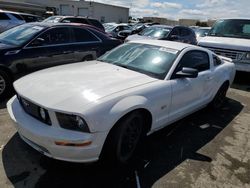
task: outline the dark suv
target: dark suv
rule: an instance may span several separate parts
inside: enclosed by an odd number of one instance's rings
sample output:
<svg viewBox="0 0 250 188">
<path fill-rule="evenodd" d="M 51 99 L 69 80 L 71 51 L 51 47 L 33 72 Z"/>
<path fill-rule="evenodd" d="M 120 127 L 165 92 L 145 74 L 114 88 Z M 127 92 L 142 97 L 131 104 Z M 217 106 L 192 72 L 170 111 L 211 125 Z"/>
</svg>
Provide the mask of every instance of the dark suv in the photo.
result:
<svg viewBox="0 0 250 188">
<path fill-rule="evenodd" d="M 9 90 L 13 81 L 22 76 L 31 72 L 58 65 L 71 63 L 94 59 L 122 43 L 118 40 L 114 39 L 96 29 L 92 26 L 79 24 L 47 23 L 37 22 L 35 23 L 29 23 L 21 25 L 6 31 L 0 34 L 0 98 L 6 94 Z"/>
<path fill-rule="evenodd" d="M 48 18 L 43 21 L 44 22 L 57 23 L 61 22 L 59 23 L 78 23 L 92 25 L 103 31 L 105 31 L 105 30 L 103 26 L 98 20 L 91 18 L 87 17 L 73 16 L 52 16 Z"/>
</svg>

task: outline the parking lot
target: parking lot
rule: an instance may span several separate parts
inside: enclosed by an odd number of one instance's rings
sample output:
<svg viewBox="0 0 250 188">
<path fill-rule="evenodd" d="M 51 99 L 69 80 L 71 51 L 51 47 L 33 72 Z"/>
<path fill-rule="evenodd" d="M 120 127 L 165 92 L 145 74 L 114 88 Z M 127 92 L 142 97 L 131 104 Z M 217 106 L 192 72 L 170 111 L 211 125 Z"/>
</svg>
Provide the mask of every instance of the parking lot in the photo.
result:
<svg viewBox="0 0 250 188">
<path fill-rule="evenodd" d="M 0 167 L 0 187 L 100 187 L 250 187 L 250 119 L 250 95 L 249 74 L 238 74 L 232 88 L 229 90 L 226 103 L 222 109 L 218 111 L 212 111 L 208 109 L 204 109 L 150 136 L 145 142 L 135 162 L 129 166 L 123 167 L 116 166 L 103 162 L 91 164 L 79 164 L 63 162 L 47 158 L 37 152 L 22 141 L 17 134 L 6 110 L 5 101 L 0 104 L 0 150 L 1 154 Z"/>
</svg>

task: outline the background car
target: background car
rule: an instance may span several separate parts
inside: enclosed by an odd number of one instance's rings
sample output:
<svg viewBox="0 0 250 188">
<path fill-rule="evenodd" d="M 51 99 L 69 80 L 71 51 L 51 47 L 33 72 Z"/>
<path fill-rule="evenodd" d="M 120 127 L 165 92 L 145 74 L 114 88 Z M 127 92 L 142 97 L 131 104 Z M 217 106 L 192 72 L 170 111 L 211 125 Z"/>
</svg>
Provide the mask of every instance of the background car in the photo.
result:
<svg viewBox="0 0 250 188">
<path fill-rule="evenodd" d="M 56 159 L 74 162 L 94 162 L 106 155 L 113 163 L 117 162 L 127 164 L 132 158 L 142 138 L 209 105 L 218 109 L 222 106 L 228 89 L 234 78 L 235 72 L 235 65 L 227 58 L 220 58 L 209 50 L 196 46 L 177 42 L 153 40 L 144 40 L 125 43 L 102 56 L 96 61 L 60 66 L 40 71 L 26 76 L 16 81 L 14 85 L 17 94 L 7 104 L 8 111 L 15 124 L 19 134 L 24 141 L 43 154 Z"/>
<path fill-rule="evenodd" d="M 192 44 L 197 44 L 196 36 L 193 30 L 187 27 L 183 26 L 173 26 L 159 25 L 156 25 L 146 28 L 139 33 L 137 34 L 128 36 L 125 41 L 141 40 L 150 39 L 166 40 L 175 41 Z"/>
<path fill-rule="evenodd" d="M 99 29 L 103 31 L 105 31 L 103 25 L 96 19 L 87 17 L 75 16 L 52 16 L 48 18 L 43 21 L 43 22 L 56 23 L 78 23 L 90 25 L 94 26 Z"/>
<path fill-rule="evenodd" d="M 236 70 L 248 73 L 250 73 L 250 18 L 244 18 L 240 19 L 238 18 L 230 18 L 226 19 L 221 19 L 217 20 L 210 31 L 206 37 L 204 37 L 200 40 L 198 45 L 209 49 L 219 55 L 227 57 L 232 59 L 236 66 Z"/>
<path fill-rule="evenodd" d="M 105 24 L 105 32 L 107 33 L 111 36 L 115 38 L 119 37 L 118 36 L 118 34 L 120 31 L 127 30 L 128 30 L 132 27 L 129 25 L 124 23 L 120 24 L 110 23 L 112 24 Z"/>
<path fill-rule="evenodd" d="M 9 91 L 12 81 L 17 78 L 31 72 L 53 66 L 70 63 L 94 59 L 122 43 L 120 41 L 109 37 L 103 33 L 96 30 L 92 26 L 79 24 L 47 23 L 37 23 L 24 24 L 11 29 L 0 34 L 0 97 L 5 95 Z"/>
<path fill-rule="evenodd" d="M 127 30 L 120 31 L 117 36 L 118 39 L 124 40 L 128 37 L 127 36 L 140 33 L 140 32 L 146 28 L 151 26 L 154 25 L 159 25 L 156 23 L 138 23 L 134 25 Z"/>
<path fill-rule="evenodd" d="M 212 27 L 198 27 L 200 28 L 195 28 L 194 30 L 196 35 L 197 41 L 198 41 L 203 37 L 207 36 L 211 28 Z"/>
</svg>

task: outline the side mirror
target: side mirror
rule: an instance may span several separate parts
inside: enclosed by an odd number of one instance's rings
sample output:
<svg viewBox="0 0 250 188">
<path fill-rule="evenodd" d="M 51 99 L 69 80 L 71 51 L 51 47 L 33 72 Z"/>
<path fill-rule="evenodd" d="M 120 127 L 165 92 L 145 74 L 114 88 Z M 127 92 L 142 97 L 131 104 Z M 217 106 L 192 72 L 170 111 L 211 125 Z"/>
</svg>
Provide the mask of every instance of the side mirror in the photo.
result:
<svg viewBox="0 0 250 188">
<path fill-rule="evenodd" d="M 34 46 L 42 46 L 44 44 L 45 40 L 42 38 L 38 38 L 34 40 L 31 45 Z"/>
<path fill-rule="evenodd" d="M 179 40 L 179 36 L 177 35 L 172 35 L 171 37 L 170 35 L 170 40 L 174 41 Z"/>
<path fill-rule="evenodd" d="M 179 78 L 194 78 L 198 77 L 198 70 L 196 69 L 184 67 L 183 66 L 182 70 L 176 73 L 176 77 Z"/>
</svg>

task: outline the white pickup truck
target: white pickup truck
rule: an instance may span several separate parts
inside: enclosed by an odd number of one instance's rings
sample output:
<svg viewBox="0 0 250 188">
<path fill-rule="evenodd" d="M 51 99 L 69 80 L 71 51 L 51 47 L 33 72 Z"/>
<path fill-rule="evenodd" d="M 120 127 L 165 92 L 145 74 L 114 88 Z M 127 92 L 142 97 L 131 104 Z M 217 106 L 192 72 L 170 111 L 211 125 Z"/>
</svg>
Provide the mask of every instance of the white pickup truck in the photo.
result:
<svg viewBox="0 0 250 188">
<path fill-rule="evenodd" d="M 198 45 L 209 49 L 219 55 L 227 57 L 232 59 L 236 66 L 236 70 L 239 71 L 250 72 L 250 19 L 221 19 L 216 22 L 210 31 L 208 35 L 199 41 Z"/>
</svg>

